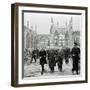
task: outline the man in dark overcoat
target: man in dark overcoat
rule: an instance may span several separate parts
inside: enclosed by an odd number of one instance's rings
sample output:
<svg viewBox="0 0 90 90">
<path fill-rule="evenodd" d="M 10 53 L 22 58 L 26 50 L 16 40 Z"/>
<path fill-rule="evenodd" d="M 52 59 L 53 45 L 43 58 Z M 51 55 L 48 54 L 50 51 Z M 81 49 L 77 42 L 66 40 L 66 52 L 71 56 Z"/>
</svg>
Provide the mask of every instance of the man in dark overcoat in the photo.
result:
<svg viewBox="0 0 90 90">
<path fill-rule="evenodd" d="M 41 74 L 42 76 L 45 70 L 44 69 L 44 64 L 47 64 L 46 57 L 46 52 L 43 48 L 39 53 L 40 59 L 41 70 Z"/>
<path fill-rule="evenodd" d="M 71 52 L 72 56 L 73 63 L 72 74 L 75 70 L 77 75 L 78 74 L 80 73 L 78 73 L 79 69 L 79 65 L 80 55 L 80 48 L 79 48 L 77 43 L 75 41 L 74 43 L 74 47 L 73 47 Z"/>
<path fill-rule="evenodd" d="M 56 66 L 56 62 L 55 58 L 56 60 L 55 50 L 50 50 L 48 55 L 49 65 L 50 70 L 53 74 L 54 70 L 54 67 Z"/>
<path fill-rule="evenodd" d="M 64 55 L 64 53 L 63 49 L 62 49 L 58 51 L 57 61 L 58 69 L 61 73 L 62 71 L 62 67 Z"/>
</svg>

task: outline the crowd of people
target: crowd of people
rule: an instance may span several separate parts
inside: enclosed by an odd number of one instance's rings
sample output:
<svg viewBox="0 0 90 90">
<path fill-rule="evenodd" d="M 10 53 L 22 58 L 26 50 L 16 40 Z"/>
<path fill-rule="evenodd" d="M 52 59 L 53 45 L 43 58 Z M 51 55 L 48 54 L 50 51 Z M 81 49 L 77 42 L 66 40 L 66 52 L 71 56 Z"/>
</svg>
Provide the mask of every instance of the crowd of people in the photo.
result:
<svg viewBox="0 0 90 90">
<path fill-rule="evenodd" d="M 79 48 L 77 43 L 75 41 L 74 46 L 72 49 L 69 48 L 55 49 L 46 50 L 43 48 L 40 50 L 37 49 L 32 51 L 31 56 L 30 64 L 31 63 L 33 62 L 33 59 L 36 64 L 37 60 L 38 59 L 39 59 L 39 63 L 41 66 L 41 74 L 42 76 L 45 71 L 44 65 L 47 64 L 48 64 L 49 68 L 52 74 L 53 72 L 54 74 L 54 70 L 57 63 L 58 69 L 58 71 L 62 72 L 63 59 L 64 61 L 65 59 L 65 63 L 68 64 L 69 63 L 69 59 L 71 58 L 73 63 L 72 64 L 73 68 L 72 66 L 72 74 L 73 74 L 75 70 L 77 75 L 78 73 L 79 75 L 80 65 L 79 67 L 80 59 L 80 48 Z"/>
</svg>

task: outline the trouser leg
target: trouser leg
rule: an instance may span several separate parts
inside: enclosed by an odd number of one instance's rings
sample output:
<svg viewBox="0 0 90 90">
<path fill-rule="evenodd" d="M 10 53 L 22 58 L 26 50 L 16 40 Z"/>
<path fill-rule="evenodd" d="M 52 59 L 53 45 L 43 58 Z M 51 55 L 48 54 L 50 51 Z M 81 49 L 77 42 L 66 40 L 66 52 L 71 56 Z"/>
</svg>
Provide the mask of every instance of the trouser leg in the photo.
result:
<svg viewBox="0 0 90 90">
<path fill-rule="evenodd" d="M 62 64 L 58 64 L 58 68 L 61 73 L 62 71 Z"/>
<path fill-rule="evenodd" d="M 75 68 L 75 63 L 73 62 L 72 74 L 74 72 Z"/>
<path fill-rule="evenodd" d="M 31 57 L 31 59 L 30 63 L 32 63 L 33 59 L 33 57 Z"/>
<path fill-rule="evenodd" d="M 42 64 L 41 67 L 42 70 L 41 71 L 42 76 L 44 72 L 44 64 Z"/>
<path fill-rule="evenodd" d="M 51 71 L 54 72 L 54 67 L 51 67 Z"/>
<path fill-rule="evenodd" d="M 75 70 L 77 75 L 78 73 L 78 63 L 76 62 L 73 63 L 72 74 Z"/>
<path fill-rule="evenodd" d="M 80 74 L 78 72 L 79 68 L 78 67 L 78 62 L 76 65 L 76 74 Z"/>
</svg>

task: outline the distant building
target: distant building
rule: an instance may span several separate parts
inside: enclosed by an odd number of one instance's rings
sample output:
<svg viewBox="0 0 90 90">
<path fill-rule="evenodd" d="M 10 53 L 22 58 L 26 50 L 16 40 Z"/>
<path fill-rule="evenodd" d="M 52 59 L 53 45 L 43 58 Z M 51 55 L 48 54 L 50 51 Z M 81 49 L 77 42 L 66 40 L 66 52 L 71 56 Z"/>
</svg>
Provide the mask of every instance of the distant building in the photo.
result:
<svg viewBox="0 0 90 90">
<path fill-rule="evenodd" d="M 35 30 L 32 30 L 32 27 L 31 29 L 27 26 L 28 27 L 24 26 L 24 49 L 36 49 L 37 47 L 37 34 Z"/>
<path fill-rule="evenodd" d="M 49 40 L 50 36 L 47 34 L 38 34 L 37 37 L 37 48 L 39 49 L 44 48 L 48 48 L 49 46 L 49 42 L 50 38 Z"/>
<path fill-rule="evenodd" d="M 67 47 L 72 48 L 73 46 L 74 41 L 77 41 L 80 45 L 79 41 L 80 43 L 80 31 L 73 31 L 73 21 L 72 17 L 71 17 L 67 25 L 67 22 L 66 25 L 65 25 L 61 27 L 60 28 L 58 21 L 56 25 L 54 22 L 52 17 L 51 20 L 51 24 L 50 33 L 48 34 L 38 34 L 37 37 L 37 43 L 38 41 L 37 46 L 39 48 L 46 48 L 59 49 L 65 47 Z"/>
<path fill-rule="evenodd" d="M 60 27 L 59 24 L 55 25 L 53 19 L 54 18 L 51 18 L 51 22 L 50 35 L 50 44 L 51 48 L 56 48 L 54 47 L 58 48 L 67 47 L 72 47 L 73 45 L 73 40 L 72 35 L 73 31 L 72 24 L 72 16 L 71 18 L 68 25 L 67 24 L 64 26 Z"/>
<path fill-rule="evenodd" d="M 67 21 L 66 24 L 64 26 L 60 26 L 58 22 L 57 23 L 57 24 L 54 23 L 53 18 L 51 18 L 51 22 L 50 33 L 48 34 L 37 34 L 37 28 L 34 27 L 33 29 L 33 27 L 30 29 L 27 23 L 27 28 L 25 25 L 24 28 L 24 48 L 33 49 L 37 49 L 37 48 L 39 49 L 44 48 L 49 49 L 47 48 L 52 49 L 59 49 L 65 47 L 67 47 L 72 48 L 73 46 L 74 41 L 75 41 L 80 44 L 80 32 L 79 30 L 73 31 L 73 21 L 72 17 L 71 17 L 67 25 Z"/>
<path fill-rule="evenodd" d="M 66 28 L 62 27 L 64 28 L 62 28 L 58 26 L 54 25 L 54 23 L 51 24 L 50 35 L 50 44 L 51 48 L 56 48 L 54 47 L 58 48 L 58 47 L 66 45 L 65 44 L 65 32 Z"/>
</svg>

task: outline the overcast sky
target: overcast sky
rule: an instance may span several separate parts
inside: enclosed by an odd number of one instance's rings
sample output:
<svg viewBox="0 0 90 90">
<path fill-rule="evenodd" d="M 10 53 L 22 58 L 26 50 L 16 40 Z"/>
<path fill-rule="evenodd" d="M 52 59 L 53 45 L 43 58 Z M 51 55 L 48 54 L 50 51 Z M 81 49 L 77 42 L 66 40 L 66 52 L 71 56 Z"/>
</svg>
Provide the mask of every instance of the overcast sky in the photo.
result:
<svg viewBox="0 0 90 90">
<path fill-rule="evenodd" d="M 35 30 L 35 26 L 37 26 L 37 33 L 40 34 L 49 34 L 51 25 L 51 16 L 53 18 L 54 24 L 57 24 L 58 21 L 60 27 L 64 27 L 67 21 L 68 24 L 70 19 L 72 16 L 73 22 L 73 29 L 74 31 L 79 30 L 81 30 L 81 15 L 72 15 L 58 14 L 49 14 L 35 13 L 26 13 L 25 11 L 24 16 L 24 25 L 27 26 L 27 21 L 29 21 L 29 28 L 33 27 Z"/>
</svg>

